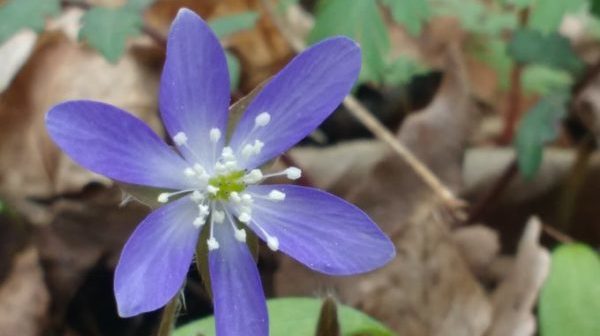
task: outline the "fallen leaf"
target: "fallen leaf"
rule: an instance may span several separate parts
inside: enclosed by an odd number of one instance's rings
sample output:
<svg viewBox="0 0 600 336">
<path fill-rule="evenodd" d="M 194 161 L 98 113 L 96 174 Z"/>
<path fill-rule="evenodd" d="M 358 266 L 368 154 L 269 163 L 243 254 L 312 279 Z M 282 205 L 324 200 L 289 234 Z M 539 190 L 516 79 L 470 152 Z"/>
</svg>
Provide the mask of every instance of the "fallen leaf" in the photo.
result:
<svg viewBox="0 0 600 336">
<path fill-rule="evenodd" d="M 30 246 L 24 250 L 16 257 L 11 271 L 8 277 L 0 285 L 0 336 L 12 336 L 16 335 L 25 336 L 37 336 L 42 335 L 43 326 L 49 306 L 50 300 L 49 294 L 44 282 L 44 276 L 42 268 L 39 261 L 37 249 Z"/>
</svg>

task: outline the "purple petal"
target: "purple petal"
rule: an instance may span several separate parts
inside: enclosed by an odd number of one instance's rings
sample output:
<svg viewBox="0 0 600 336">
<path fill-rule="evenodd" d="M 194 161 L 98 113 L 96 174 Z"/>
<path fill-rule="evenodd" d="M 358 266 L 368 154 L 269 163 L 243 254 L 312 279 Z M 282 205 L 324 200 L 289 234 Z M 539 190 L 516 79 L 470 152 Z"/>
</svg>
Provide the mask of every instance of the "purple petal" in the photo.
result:
<svg viewBox="0 0 600 336">
<path fill-rule="evenodd" d="M 210 140 L 209 133 L 212 128 L 218 128 L 224 134 L 227 117 L 228 105 L 230 100 L 228 71 L 224 52 L 217 38 L 208 26 L 198 15 L 187 9 L 181 9 L 172 25 L 167 44 L 167 54 L 160 85 L 160 108 L 165 126 L 172 137 L 181 132 L 187 134 L 189 147 L 193 154 L 186 149 L 183 150 L 185 156 L 199 162 L 205 166 L 210 166 L 214 163 L 212 147 Z M 223 141 L 222 136 L 216 150 L 219 154 Z"/>
<path fill-rule="evenodd" d="M 388 238 L 365 213 L 353 205 L 331 194 L 315 189 L 290 185 L 264 185 L 247 187 L 249 193 L 266 196 L 273 190 L 278 190 L 286 194 L 285 200 L 277 202 L 265 198 L 255 197 L 250 226 L 265 242 L 267 237 L 258 226 L 262 227 L 268 234 L 278 239 L 280 250 L 312 269 L 329 275 L 349 275 L 371 271 L 386 264 L 395 256 L 395 247 Z"/>
<path fill-rule="evenodd" d="M 181 289 L 193 257 L 200 230 L 193 225 L 193 220 L 198 214 L 197 205 L 186 196 L 168 204 L 152 212 L 136 229 L 127 242 L 122 252 L 120 260 L 116 269 L 114 287 L 119 315 L 124 318 L 155 310 L 167 304 Z"/>
<path fill-rule="evenodd" d="M 234 233 L 230 223 L 226 222 L 215 225 L 215 237 L 221 246 L 217 249 L 209 252 L 209 264 L 211 279 L 217 335 L 222 336 L 235 336 L 242 335 L 269 336 L 268 317 L 266 303 L 257 267 L 253 258 L 245 243 L 241 243 L 234 238 Z"/>
<path fill-rule="evenodd" d="M 360 49 L 354 41 L 343 37 L 328 39 L 313 46 L 296 57 L 277 75 L 271 80 L 252 102 L 241 119 L 231 139 L 230 146 L 240 152 L 246 144 L 253 144 L 256 139 L 262 141 L 265 145 L 260 154 L 249 157 L 242 165 L 247 168 L 254 168 L 281 154 L 309 134 L 326 118 L 331 114 L 349 92 L 360 72 L 361 58 Z M 264 127 L 255 127 L 255 118 L 263 112 L 270 113 L 271 121 Z"/>
<path fill-rule="evenodd" d="M 54 106 L 46 116 L 46 127 L 51 137 L 61 149 L 79 164 L 95 172 L 120 181 L 128 183 L 164 188 L 181 189 L 189 185 L 183 172 L 187 164 L 178 154 L 167 146 L 145 123 L 124 111 L 107 104 L 89 101 L 70 101 Z"/>
</svg>

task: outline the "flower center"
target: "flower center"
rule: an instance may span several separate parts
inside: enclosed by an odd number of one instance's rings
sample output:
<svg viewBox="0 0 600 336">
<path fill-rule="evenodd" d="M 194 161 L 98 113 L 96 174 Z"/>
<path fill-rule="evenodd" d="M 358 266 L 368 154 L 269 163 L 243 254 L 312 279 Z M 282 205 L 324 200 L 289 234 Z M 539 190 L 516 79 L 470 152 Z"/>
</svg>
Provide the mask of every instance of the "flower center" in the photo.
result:
<svg viewBox="0 0 600 336">
<path fill-rule="evenodd" d="M 227 173 L 229 174 L 220 175 L 213 177 L 208 180 L 208 185 L 213 187 L 217 189 L 216 193 L 208 195 L 211 200 L 228 201 L 232 192 L 242 193 L 246 189 L 246 185 L 243 180 L 243 178 L 246 174 L 244 170 Z"/>
</svg>

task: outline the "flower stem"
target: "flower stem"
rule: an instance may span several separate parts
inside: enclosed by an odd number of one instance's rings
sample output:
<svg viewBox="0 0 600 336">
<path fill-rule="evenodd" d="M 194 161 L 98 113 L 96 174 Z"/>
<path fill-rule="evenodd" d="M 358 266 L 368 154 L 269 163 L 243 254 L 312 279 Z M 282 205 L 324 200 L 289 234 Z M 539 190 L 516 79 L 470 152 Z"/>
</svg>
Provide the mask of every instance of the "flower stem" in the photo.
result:
<svg viewBox="0 0 600 336">
<path fill-rule="evenodd" d="M 165 307 L 162 313 L 161 319 L 157 336 L 170 336 L 175 324 L 176 318 L 180 308 L 180 304 L 179 295 L 176 295 Z"/>
</svg>

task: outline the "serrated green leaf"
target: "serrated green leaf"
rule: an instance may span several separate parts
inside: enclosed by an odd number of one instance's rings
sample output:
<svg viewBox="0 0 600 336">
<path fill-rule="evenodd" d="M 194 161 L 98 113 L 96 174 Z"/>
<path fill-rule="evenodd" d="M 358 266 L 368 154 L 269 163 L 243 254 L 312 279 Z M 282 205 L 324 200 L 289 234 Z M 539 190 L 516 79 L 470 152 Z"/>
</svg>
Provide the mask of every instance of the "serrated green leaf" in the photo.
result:
<svg viewBox="0 0 600 336">
<path fill-rule="evenodd" d="M 22 29 L 26 28 L 30 28 L 38 32 L 44 30 L 46 18 L 60 13 L 60 5 L 59 0 L 9 0 L 0 6 L 0 45 L 13 35 Z"/>
<path fill-rule="evenodd" d="M 240 76 L 241 70 L 239 61 L 236 56 L 226 51 L 225 54 L 228 68 L 229 72 L 230 82 L 230 90 L 232 91 L 236 90 L 239 85 Z"/>
<path fill-rule="evenodd" d="M 557 89 L 569 87 L 573 84 L 574 80 L 571 74 L 565 71 L 552 68 L 542 65 L 529 65 L 524 68 L 521 79 L 523 87 L 526 92 L 545 95 Z"/>
<path fill-rule="evenodd" d="M 360 43 L 363 57 L 363 65 L 359 79 L 362 82 L 369 81 L 380 82 L 386 69 L 388 54 L 390 50 L 390 44 L 388 31 L 382 19 L 377 2 L 373 0 L 354 1 L 350 4 L 347 0 L 321 0 L 317 8 L 315 25 L 309 37 L 309 42 L 313 43 L 328 37 L 338 35 L 345 35 L 352 38 Z"/>
<path fill-rule="evenodd" d="M 429 4 L 426 0 L 383 0 L 383 3 L 390 7 L 392 16 L 396 22 L 404 26 L 409 33 L 413 35 L 417 35 L 420 34 L 423 24 L 429 19 L 431 12 Z"/>
<path fill-rule="evenodd" d="M 384 74 L 384 82 L 389 85 L 393 85 L 393 86 L 406 84 L 415 76 L 427 72 L 428 68 L 423 65 L 416 60 L 407 56 L 401 56 L 390 64 Z"/>
<path fill-rule="evenodd" d="M 223 38 L 233 34 L 241 31 L 250 29 L 254 27 L 259 16 L 259 13 L 254 11 L 246 11 L 246 12 L 225 16 L 214 19 L 209 22 L 210 27 L 219 38 Z"/>
<path fill-rule="evenodd" d="M 529 17 L 529 27 L 545 33 L 551 33 L 557 31 L 565 15 L 581 9 L 586 5 L 587 0 L 536 0 Z"/>
<path fill-rule="evenodd" d="M 542 97 L 538 103 L 529 111 L 525 115 L 518 126 L 515 143 L 519 170 L 524 177 L 528 179 L 532 178 L 538 170 L 542 160 L 543 152 L 543 148 L 546 143 L 555 139 L 558 133 L 559 126 L 559 122 L 566 114 L 566 105 L 570 95 L 568 90 L 558 90 L 546 96 Z"/>
<path fill-rule="evenodd" d="M 141 33 L 142 21 L 141 13 L 130 9 L 126 7 L 116 8 L 102 8 L 96 7 L 86 12 L 82 19 L 83 24 L 79 34 L 79 38 L 88 42 L 90 46 L 97 50 L 111 63 L 116 63 L 123 54 L 126 46 L 126 42 L 128 38 L 137 36 Z"/>
<path fill-rule="evenodd" d="M 322 301 L 318 299 L 308 298 L 280 298 L 276 299 L 272 299 L 267 302 L 269 314 L 270 326 L 270 335 L 300 336 L 313 335 L 318 321 Z M 393 336 L 394 333 L 377 321 L 363 313 L 347 306 L 338 305 L 338 318 L 341 328 L 341 335 L 346 336 Z M 214 325 L 214 317 L 211 316 L 197 321 L 192 322 L 179 328 L 174 332 L 173 336 L 195 336 L 199 333 L 209 336 L 215 336 Z"/>
<path fill-rule="evenodd" d="M 541 336 L 563 336 L 567 335 L 588 336 L 595 336 L 600 335 L 600 324 L 598 320 L 600 312 L 600 259 L 598 253 L 586 245 L 580 244 L 569 244 L 558 247 L 552 254 L 551 271 L 541 292 L 539 307 L 540 332 Z"/>
<path fill-rule="evenodd" d="M 575 74 L 580 72 L 583 68 L 583 63 L 575 52 L 567 39 L 557 33 L 553 33 L 545 34 L 535 30 L 527 28 L 516 30 L 509 44 L 508 49 L 509 54 L 518 62 L 525 64 L 539 64 L 560 69 L 566 70 Z"/>
</svg>

